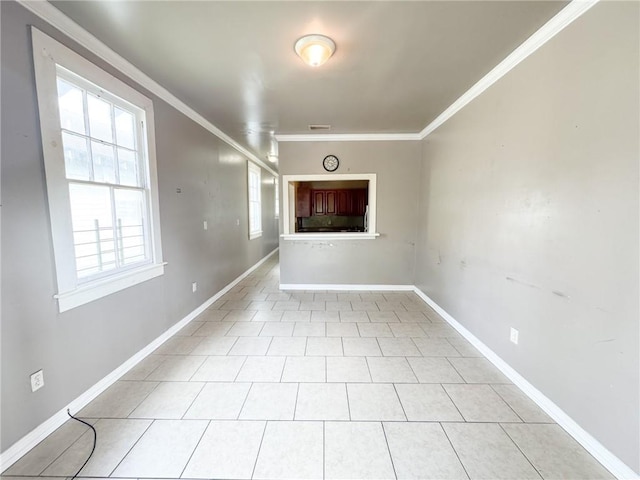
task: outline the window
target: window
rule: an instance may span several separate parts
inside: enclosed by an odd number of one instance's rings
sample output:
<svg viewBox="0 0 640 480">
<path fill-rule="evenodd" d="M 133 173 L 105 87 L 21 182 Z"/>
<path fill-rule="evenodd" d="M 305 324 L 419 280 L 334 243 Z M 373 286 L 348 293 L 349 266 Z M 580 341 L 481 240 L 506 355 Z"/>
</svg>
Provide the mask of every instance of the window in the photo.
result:
<svg viewBox="0 0 640 480">
<path fill-rule="evenodd" d="M 248 193 L 249 215 L 249 238 L 254 239 L 260 237 L 262 234 L 262 228 L 261 191 L 261 169 L 256 165 L 251 162 L 248 162 Z"/>
<path fill-rule="evenodd" d="M 274 189 L 275 207 L 275 218 L 278 219 L 279 217 L 279 210 L 280 206 L 279 197 L 279 192 L 278 177 L 274 178 L 274 185 L 275 191 Z"/>
<path fill-rule="evenodd" d="M 58 287 L 59 308 L 61 312 L 162 274 L 163 267 L 161 254 L 153 125 L 153 108 L 150 100 L 49 37 L 34 28 L 32 32 L 36 78 L 48 196 Z"/>
</svg>

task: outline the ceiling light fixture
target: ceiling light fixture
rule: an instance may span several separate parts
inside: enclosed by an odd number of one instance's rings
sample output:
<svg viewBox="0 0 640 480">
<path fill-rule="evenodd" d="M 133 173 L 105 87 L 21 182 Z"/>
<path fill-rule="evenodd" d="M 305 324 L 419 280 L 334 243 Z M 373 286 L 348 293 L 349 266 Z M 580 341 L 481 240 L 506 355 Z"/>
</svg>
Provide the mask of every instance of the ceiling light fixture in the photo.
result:
<svg viewBox="0 0 640 480">
<path fill-rule="evenodd" d="M 335 42 L 330 38 L 323 35 L 314 34 L 304 36 L 296 41 L 294 48 L 299 57 L 310 66 L 317 67 L 325 63 L 333 54 L 335 52 L 336 46 Z"/>
</svg>

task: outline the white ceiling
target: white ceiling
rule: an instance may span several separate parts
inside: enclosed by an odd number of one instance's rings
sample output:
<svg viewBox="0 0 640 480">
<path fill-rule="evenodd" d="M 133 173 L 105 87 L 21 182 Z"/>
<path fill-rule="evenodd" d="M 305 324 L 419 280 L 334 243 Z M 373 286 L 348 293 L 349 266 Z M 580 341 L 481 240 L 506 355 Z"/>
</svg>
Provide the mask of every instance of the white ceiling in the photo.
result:
<svg viewBox="0 0 640 480">
<path fill-rule="evenodd" d="M 566 1 L 264 1 L 99 1 L 52 1 L 57 8 L 187 104 L 231 137 L 263 159 L 276 145 L 274 134 L 309 134 L 308 124 L 331 124 L 330 133 L 415 133 L 420 131 L 470 87 L 566 5 Z M 294 54 L 293 45 L 301 35 L 319 33 L 330 36 L 337 44 L 337 53 L 324 65 L 315 69 L 307 66 Z"/>
</svg>

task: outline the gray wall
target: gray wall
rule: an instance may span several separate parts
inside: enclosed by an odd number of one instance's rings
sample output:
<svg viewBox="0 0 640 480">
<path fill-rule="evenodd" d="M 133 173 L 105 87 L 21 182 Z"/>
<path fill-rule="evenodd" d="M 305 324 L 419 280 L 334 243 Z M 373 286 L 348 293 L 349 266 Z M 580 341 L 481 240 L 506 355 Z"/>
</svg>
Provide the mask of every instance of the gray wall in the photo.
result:
<svg viewBox="0 0 640 480">
<path fill-rule="evenodd" d="M 55 276 L 28 25 L 33 24 L 102 66 L 95 58 L 13 2 L 0 2 L 2 21 L 2 223 L 1 227 L 2 257 L 1 358 L 2 391 L 0 447 L 3 451 L 105 376 L 275 248 L 278 244 L 277 223 L 274 217 L 274 187 L 272 177 L 263 169 L 263 237 L 248 241 L 246 159 L 227 145 L 159 99 L 139 88 L 154 101 L 155 113 L 161 225 L 164 260 L 168 262 L 165 275 L 61 314 L 57 314 Z M 31 394 L 29 375 L 40 368 L 44 369 L 45 387 Z M 191 293 L 191 281 L 198 281 L 198 293 Z M 209 230 L 204 231 L 202 222 L 207 219 Z M 105 67 L 110 73 L 121 76 L 111 68 Z"/>
<path fill-rule="evenodd" d="M 280 175 L 328 173 L 322 168 L 322 159 L 330 153 L 339 157 L 340 165 L 336 173 L 377 173 L 377 230 L 382 235 L 375 240 L 356 240 L 304 241 L 280 240 L 281 262 L 281 283 L 289 284 L 413 284 L 414 247 L 416 238 L 418 185 L 420 154 L 420 142 L 295 142 L 279 144 Z"/>
<path fill-rule="evenodd" d="M 423 141 L 421 213 L 416 282 L 420 288 L 630 467 L 640 472 L 639 315 L 638 305 L 639 171 L 639 4 L 635 2 L 604 2 L 597 5 Z M 520 345 L 509 344 L 509 327 L 520 330 Z"/>
</svg>

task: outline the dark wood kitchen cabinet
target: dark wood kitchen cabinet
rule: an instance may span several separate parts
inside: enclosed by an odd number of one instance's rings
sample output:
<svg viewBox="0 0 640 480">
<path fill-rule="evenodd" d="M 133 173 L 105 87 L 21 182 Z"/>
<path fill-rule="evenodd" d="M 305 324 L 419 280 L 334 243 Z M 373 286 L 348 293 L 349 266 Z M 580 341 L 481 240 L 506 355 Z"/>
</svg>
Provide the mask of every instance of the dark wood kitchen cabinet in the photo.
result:
<svg viewBox="0 0 640 480">
<path fill-rule="evenodd" d="M 326 215 L 326 208 L 325 193 L 324 191 L 314 190 L 312 195 L 313 205 L 312 209 L 313 211 L 313 215 L 316 216 L 322 215 Z"/>
<path fill-rule="evenodd" d="M 352 204 L 352 195 L 350 190 L 337 190 L 337 215 L 351 215 L 352 209 L 353 211 Z"/>
<path fill-rule="evenodd" d="M 313 200 L 313 215 L 319 216 L 324 215 L 337 215 L 337 192 L 334 190 L 313 190 L 312 198 Z"/>
<path fill-rule="evenodd" d="M 311 200 L 310 210 L 312 216 L 334 215 L 353 216 L 363 216 L 368 201 L 366 189 L 338 189 L 336 190 L 312 190 L 309 196 Z M 297 217 L 303 216 L 297 213 L 301 207 L 308 208 L 299 195 L 296 207 Z"/>
<path fill-rule="evenodd" d="M 358 189 L 352 191 L 352 208 L 351 215 L 357 216 L 361 216 L 365 214 L 366 207 L 368 203 L 367 193 L 367 189 Z"/>
<path fill-rule="evenodd" d="M 337 215 L 338 211 L 337 210 L 337 191 L 325 191 L 325 207 L 326 215 Z"/>
<path fill-rule="evenodd" d="M 302 187 L 296 190 L 296 217 L 310 217 L 312 213 L 311 203 L 311 196 L 312 192 L 311 189 Z"/>
</svg>

